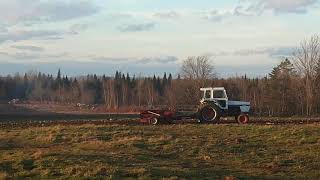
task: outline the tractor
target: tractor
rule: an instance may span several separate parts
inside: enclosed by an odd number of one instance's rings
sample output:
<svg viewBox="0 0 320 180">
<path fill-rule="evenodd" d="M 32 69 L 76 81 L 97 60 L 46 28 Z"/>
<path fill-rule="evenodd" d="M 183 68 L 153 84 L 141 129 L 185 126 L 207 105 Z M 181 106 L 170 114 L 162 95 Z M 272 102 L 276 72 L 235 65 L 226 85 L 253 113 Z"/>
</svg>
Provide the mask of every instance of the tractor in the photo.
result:
<svg viewBox="0 0 320 180">
<path fill-rule="evenodd" d="M 221 87 L 216 87 L 218 88 L 203 88 L 199 89 L 203 92 L 203 97 L 200 101 L 200 105 L 197 112 L 200 122 L 205 123 L 217 123 L 219 122 L 221 117 L 226 117 L 230 116 L 235 117 L 235 120 L 240 124 L 244 124 L 248 123 L 249 119 L 250 106 L 250 102 L 236 101 L 230 101 L 228 98 L 225 88 Z"/>
<path fill-rule="evenodd" d="M 185 111 L 161 110 L 145 110 L 140 113 L 140 117 L 143 122 L 147 122 L 156 125 L 162 123 L 171 123 L 175 120 L 197 119 L 201 123 L 213 123 L 215 124 L 220 122 L 221 117 L 226 117 L 230 116 L 234 117 L 237 123 L 241 124 L 245 124 L 249 122 L 250 102 L 236 101 L 229 101 L 225 88 L 219 87 L 214 88 L 210 87 L 211 88 L 203 88 L 199 89 L 203 92 L 203 96 L 198 107 L 196 111 L 187 113 Z"/>
</svg>

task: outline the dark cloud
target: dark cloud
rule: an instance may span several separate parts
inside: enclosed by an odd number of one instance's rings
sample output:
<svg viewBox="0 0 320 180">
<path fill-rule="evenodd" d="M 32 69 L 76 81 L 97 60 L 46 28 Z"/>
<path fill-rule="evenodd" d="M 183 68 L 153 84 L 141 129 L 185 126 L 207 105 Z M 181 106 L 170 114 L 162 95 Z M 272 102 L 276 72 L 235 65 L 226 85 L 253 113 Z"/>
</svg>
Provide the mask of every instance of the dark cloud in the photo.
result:
<svg viewBox="0 0 320 180">
<path fill-rule="evenodd" d="M 61 37 L 64 33 L 60 31 L 44 30 L 32 30 L 28 31 L 23 30 L 19 31 L 11 31 L 3 33 L 0 33 L 0 44 L 7 41 L 11 41 L 15 42 L 24 40 L 37 39 L 42 39 L 57 38 Z"/>
<path fill-rule="evenodd" d="M 15 45 L 10 47 L 20 50 L 24 50 L 31 51 L 40 52 L 44 51 L 44 48 L 35 46 L 27 45 Z"/>
<path fill-rule="evenodd" d="M 141 24 L 131 24 L 125 25 L 118 27 L 118 30 L 122 32 L 134 32 L 149 31 L 155 28 L 155 23 L 145 23 Z"/>
</svg>

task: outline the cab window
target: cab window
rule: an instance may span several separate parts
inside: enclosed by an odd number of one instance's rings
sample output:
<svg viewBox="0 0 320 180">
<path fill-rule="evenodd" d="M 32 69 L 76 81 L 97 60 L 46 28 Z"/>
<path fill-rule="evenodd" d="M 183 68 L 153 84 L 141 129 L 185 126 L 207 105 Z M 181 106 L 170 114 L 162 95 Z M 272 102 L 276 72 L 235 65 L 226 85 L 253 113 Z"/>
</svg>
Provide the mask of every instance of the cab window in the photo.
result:
<svg viewBox="0 0 320 180">
<path fill-rule="evenodd" d="M 213 91 L 213 98 L 226 98 L 224 91 L 220 90 L 216 90 L 218 91 Z"/>
<path fill-rule="evenodd" d="M 211 97 L 211 91 L 209 90 L 208 89 L 205 93 L 205 99 L 210 99 Z"/>
</svg>

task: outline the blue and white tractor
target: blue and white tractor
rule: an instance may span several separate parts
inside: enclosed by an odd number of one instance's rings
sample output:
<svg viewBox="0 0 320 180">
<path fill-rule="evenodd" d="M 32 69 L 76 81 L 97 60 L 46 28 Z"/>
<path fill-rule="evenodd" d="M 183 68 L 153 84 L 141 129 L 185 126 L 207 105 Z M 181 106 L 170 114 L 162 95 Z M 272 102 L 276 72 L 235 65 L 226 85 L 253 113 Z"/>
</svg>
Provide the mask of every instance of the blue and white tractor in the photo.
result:
<svg viewBox="0 0 320 180">
<path fill-rule="evenodd" d="M 235 117 L 236 121 L 240 124 L 247 124 L 249 120 L 250 102 L 234 101 L 229 101 L 225 88 L 221 87 L 217 88 L 203 88 L 199 89 L 203 92 L 203 97 L 200 101 L 198 108 L 191 111 L 180 111 L 168 109 L 157 109 L 143 110 L 140 114 L 141 122 L 148 123 L 155 125 L 163 123 L 171 123 L 174 121 L 193 119 L 198 119 L 199 122 L 204 123 L 219 123 L 221 117 L 225 117 L 230 116 Z"/>
<path fill-rule="evenodd" d="M 212 87 L 208 88 L 203 88 L 199 89 L 203 92 L 203 97 L 200 102 L 200 105 L 198 109 L 198 119 L 203 123 L 217 123 L 219 122 L 221 117 L 225 117 L 230 116 L 235 117 L 238 123 L 243 124 L 244 124 L 248 123 L 249 119 L 250 106 L 250 102 L 238 101 L 232 101 L 228 99 L 228 96 L 226 91 L 225 88 L 221 87 L 211 88 Z"/>
</svg>

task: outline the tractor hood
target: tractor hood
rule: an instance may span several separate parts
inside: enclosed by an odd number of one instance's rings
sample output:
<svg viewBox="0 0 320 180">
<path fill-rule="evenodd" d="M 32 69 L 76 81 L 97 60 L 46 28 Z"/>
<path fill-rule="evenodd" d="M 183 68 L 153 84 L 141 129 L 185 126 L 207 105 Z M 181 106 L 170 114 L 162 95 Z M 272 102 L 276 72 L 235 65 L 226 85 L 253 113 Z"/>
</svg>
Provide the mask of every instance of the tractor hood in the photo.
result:
<svg viewBox="0 0 320 180">
<path fill-rule="evenodd" d="M 238 101 L 228 101 L 228 105 L 231 106 L 250 106 L 250 102 Z"/>
<path fill-rule="evenodd" d="M 250 102 L 236 101 L 228 101 L 228 104 L 229 108 L 232 107 L 239 107 L 242 114 L 243 113 L 249 113 L 251 108 L 250 106 Z"/>
</svg>

